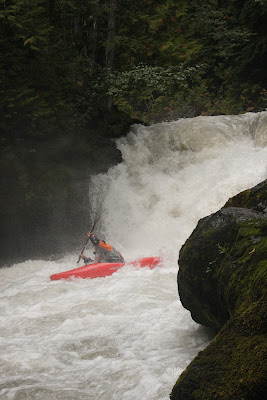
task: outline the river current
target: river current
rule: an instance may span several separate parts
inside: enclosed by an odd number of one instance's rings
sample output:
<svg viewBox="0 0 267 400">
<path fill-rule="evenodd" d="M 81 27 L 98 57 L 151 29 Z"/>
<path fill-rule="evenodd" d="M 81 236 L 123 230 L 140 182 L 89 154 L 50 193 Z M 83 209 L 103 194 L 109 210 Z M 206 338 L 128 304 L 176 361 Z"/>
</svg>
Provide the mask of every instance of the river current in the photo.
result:
<svg viewBox="0 0 267 400">
<path fill-rule="evenodd" d="M 127 265 L 111 276 L 105 278 L 50 281 L 49 275 L 77 267 L 77 254 L 67 254 L 58 261 L 30 260 L 0 270 L 0 399 L 5 400 L 140 400 L 167 400 L 178 377 L 199 351 L 205 348 L 211 340 L 210 333 L 191 319 L 190 313 L 181 306 L 177 290 L 177 262 L 180 248 L 195 227 L 199 219 L 220 209 L 230 197 L 263 181 L 267 176 L 267 112 L 234 116 L 199 117 L 149 126 L 133 125 L 127 137 L 117 140 L 117 145 L 122 154 L 123 161 L 107 172 L 93 178 L 89 197 L 95 214 L 102 213 L 97 228 L 99 234 L 118 249 L 128 261 L 151 256 L 161 256 L 162 264 L 153 270 Z M 90 247 L 84 253 L 92 255 Z"/>
</svg>

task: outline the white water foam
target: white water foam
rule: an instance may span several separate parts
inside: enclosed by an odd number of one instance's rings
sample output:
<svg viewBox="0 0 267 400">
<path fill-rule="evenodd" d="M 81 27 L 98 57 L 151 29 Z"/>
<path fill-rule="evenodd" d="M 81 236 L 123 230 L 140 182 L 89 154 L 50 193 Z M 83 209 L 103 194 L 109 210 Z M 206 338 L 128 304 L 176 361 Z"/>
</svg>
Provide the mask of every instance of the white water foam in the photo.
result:
<svg viewBox="0 0 267 400">
<path fill-rule="evenodd" d="M 179 300 L 176 283 L 178 254 L 181 246 L 193 230 L 199 219 L 219 209 L 232 196 L 266 179 L 267 141 L 267 112 L 237 116 L 199 117 L 145 127 L 135 124 L 126 138 L 118 140 L 117 144 L 122 153 L 123 162 L 111 169 L 108 173 L 94 178 L 95 208 L 101 203 L 102 220 L 97 230 L 129 260 L 160 254 L 163 260 L 161 266 L 151 270 L 126 266 L 110 277 L 93 279 L 50 282 L 49 275 L 76 267 L 77 255 L 71 254 L 56 262 L 37 260 L 29 261 L 0 270 L 1 279 L 0 346 L 1 357 L 0 398 L 6 400 L 45 400 L 49 399 L 64 400 L 134 400 L 138 399 L 155 400 L 166 400 L 177 378 L 198 352 L 208 344 L 210 339 L 207 331 L 192 320 L 188 311 L 183 308 Z"/>
</svg>

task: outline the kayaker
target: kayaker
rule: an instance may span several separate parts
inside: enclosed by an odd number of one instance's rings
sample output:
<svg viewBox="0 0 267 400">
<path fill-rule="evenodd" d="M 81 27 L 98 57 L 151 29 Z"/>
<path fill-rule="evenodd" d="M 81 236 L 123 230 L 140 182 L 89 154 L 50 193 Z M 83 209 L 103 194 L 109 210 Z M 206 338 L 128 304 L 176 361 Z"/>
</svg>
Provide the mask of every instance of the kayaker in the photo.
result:
<svg viewBox="0 0 267 400">
<path fill-rule="evenodd" d="M 94 255 L 95 253 L 95 259 L 87 258 L 82 254 L 78 255 L 84 260 L 85 264 L 92 263 L 92 262 L 96 263 L 111 262 L 109 263 L 115 262 L 119 262 L 124 263 L 125 261 L 123 257 L 114 247 L 109 244 L 105 243 L 105 241 L 100 241 L 92 232 L 88 232 L 88 234 L 87 234 L 95 248 Z"/>
</svg>

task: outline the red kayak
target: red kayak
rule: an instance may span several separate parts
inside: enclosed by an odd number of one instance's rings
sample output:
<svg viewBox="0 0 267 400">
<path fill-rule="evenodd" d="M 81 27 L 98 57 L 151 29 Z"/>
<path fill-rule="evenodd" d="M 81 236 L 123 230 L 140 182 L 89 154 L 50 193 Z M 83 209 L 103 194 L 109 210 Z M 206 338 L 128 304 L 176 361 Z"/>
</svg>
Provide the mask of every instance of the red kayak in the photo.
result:
<svg viewBox="0 0 267 400">
<path fill-rule="evenodd" d="M 56 274 L 51 275 L 49 279 L 53 280 L 68 279 L 72 277 L 77 277 L 85 279 L 86 278 L 93 278 L 109 276 L 117 271 L 127 263 L 95 263 L 93 264 L 85 265 L 85 266 L 67 271 Z M 150 257 L 131 262 L 126 265 L 132 265 L 136 267 L 148 267 L 151 269 L 155 268 L 161 260 L 159 257 Z"/>
</svg>

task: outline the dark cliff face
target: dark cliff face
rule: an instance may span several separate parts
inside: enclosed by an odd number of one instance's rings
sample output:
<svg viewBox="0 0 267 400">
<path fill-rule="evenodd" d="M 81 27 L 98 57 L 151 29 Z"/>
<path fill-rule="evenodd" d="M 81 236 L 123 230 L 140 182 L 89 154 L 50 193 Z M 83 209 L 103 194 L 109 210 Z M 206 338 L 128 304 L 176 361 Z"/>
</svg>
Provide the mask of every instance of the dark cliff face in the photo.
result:
<svg viewBox="0 0 267 400">
<path fill-rule="evenodd" d="M 196 322 L 215 329 L 218 333 L 208 348 L 197 356 L 178 380 L 171 395 L 172 400 L 197 399 L 209 400 L 220 399 L 262 399 L 266 389 L 265 378 L 267 367 L 264 357 L 267 349 L 267 342 L 264 329 L 264 322 L 266 314 L 267 243 L 267 180 L 259 185 L 230 199 L 221 210 L 199 221 L 197 227 L 181 249 L 179 259 L 178 288 L 181 301 L 184 307 L 190 310 L 192 317 Z"/>
<path fill-rule="evenodd" d="M 99 173 L 104 173 L 112 166 L 121 162 L 121 153 L 116 147 L 105 121 L 96 119 L 85 129 L 56 130 L 52 133 L 27 140 L 21 140 L 19 147 L 10 146 L 10 150 L 0 156 L 0 185 L 1 189 L 0 202 L 0 267 L 29 259 L 61 257 L 65 252 L 79 251 L 86 232 L 93 223 L 94 213 L 90 208 L 89 194 L 91 177 Z M 117 125 L 118 133 L 122 133 L 123 123 L 120 129 L 117 124 L 113 126 L 113 131 Z"/>
</svg>

